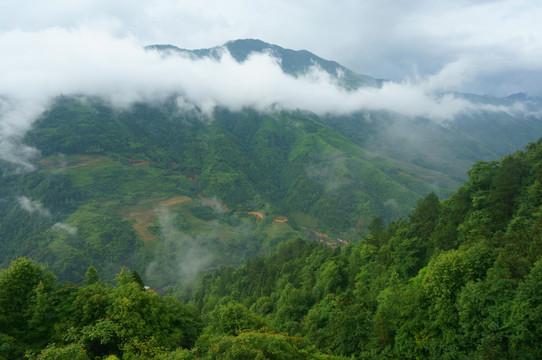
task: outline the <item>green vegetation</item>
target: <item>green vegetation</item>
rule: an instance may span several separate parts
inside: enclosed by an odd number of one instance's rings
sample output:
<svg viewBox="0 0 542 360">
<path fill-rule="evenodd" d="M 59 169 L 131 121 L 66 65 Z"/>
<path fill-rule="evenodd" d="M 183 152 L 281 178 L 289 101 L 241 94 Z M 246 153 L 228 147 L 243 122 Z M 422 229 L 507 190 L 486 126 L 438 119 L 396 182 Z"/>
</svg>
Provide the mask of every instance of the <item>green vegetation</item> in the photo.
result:
<svg viewBox="0 0 542 360">
<path fill-rule="evenodd" d="M 407 219 L 399 219 L 386 227 L 381 219 L 375 217 L 368 226 L 370 233 L 359 242 L 335 249 L 299 239 L 292 239 L 279 244 L 274 254 L 252 258 L 239 268 L 221 267 L 202 277 L 187 306 L 174 297 L 162 296 L 146 288 L 138 273 L 122 269 L 112 285 L 101 282 L 99 272 L 90 265 L 82 279 L 83 285 L 59 284 L 47 269 L 33 261 L 20 257 L 0 273 L 0 356 L 7 358 L 58 359 L 122 358 L 127 359 L 386 359 L 396 358 L 459 359 L 465 358 L 537 359 L 541 351 L 542 263 L 542 184 L 542 139 L 529 145 L 525 152 L 517 152 L 498 161 L 477 163 L 469 172 L 469 180 L 448 199 L 441 202 L 433 192 L 419 200 Z M 196 221 L 218 221 L 220 217 L 210 219 L 209 205 L 181 202 L 182 206 L 198 206 Z"/>
<path fill-rule="evenodd" d="M 540 271 L 542 263 L 541 209 L 542 203 L 542 140 L 528 146 L 526 152 L 519 152 L 494 162 L 479 162 L 469 172 L 469 181 L 447 200 L 440 202 L 433 192 L 419 201 L 407 220 L 394 221 L 386 228 L 378 217 L 369 225 L 370 234 L 361 241 L 335 250 L 299 240 L 293 240 L 280 246 L 274 255 L 252 259 L 238 269 L 225 268 L 205 276 L 193 297 L 193 303 L 205 314 L 214 312 L 233 301 L 242 305 L 280 331 L 303 338 L 322 352 L 330 355 L 372 359 L 404 358 L 453 359 L 469 358 L 534 359 L 540 355 L 542 334 L 539 324 L 542 301 L 540 294 Z"/>
<path fill-rule="evenodd" d="M 304 112 L 260 113 L 247 108 L 237 112 L 217 108 L 210 117 L 196 110 L 180 112 L 173 99 L 161 104 L 136 104 L 127 109 L 115 109 L 98 99 L 61 97 L 36 123 L 24 140 L 39 149 L 43 157 L 36 163 L 37 171 L 21 174 L 5 168 L 0 177 L 0 264 L 5 267 L 17 256 L 28 256 L 45 264 L 63 280 L 79 282 L 89 265 L 95 266 L 107 281 L 112 281 L 123 265 L 145 274 L 155 259 L 173 264 L 180 259 L 162 252 L 179 250 L 189 242 L 209 259 L 203 264 L 198 264 L 200 270 L 228 264 L 237 266 L 254 255 L 273 252 L 278 244 L 292 237 L 306 236 L 307 231 L 325 233 L 333 241 L 342 234 L 348 234 L 347 240 L 354 240 L 364 233 L 369 219 L 376 214 L 387 222 L 407 214 L 418 198 L 434 188 L 426 181 L 400 169 L 389 161 L 373 155 L 324 124 L 316 115 Z M 150 277 L 162 287 L 178 282 L 173 268 L 158 272 L 166 278 Z M 245 213 L 255 211 L 261 213 L 263 219 Z M 276 224 L 276 219 L 288 218 L 287 222 Z"/>
</svg>

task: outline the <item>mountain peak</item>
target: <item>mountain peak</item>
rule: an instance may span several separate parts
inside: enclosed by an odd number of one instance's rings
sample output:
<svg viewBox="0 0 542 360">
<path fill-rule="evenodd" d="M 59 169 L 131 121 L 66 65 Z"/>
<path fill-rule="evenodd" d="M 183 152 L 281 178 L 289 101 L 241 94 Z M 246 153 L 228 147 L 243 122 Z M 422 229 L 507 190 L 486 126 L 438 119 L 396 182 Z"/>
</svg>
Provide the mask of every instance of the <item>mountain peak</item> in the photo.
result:
<svg viewBox="0 0 542 360">
<path fill-rule="evenodd" d="M 327 60 L 320 57 L 307 50 L 296 50 L 288 49 L 256 39 L 239 39 L 226 42 L 224 45 L 205 49 L 197 49 L 191 50 L 178 48 L 172 45 L 150 45 L 145 48 L 150 50 L 179 52 L 197 58 L 209 57 L 218 58 L 220 55 L 220 49 L 226 48 L 234 59 L 240 63 L 246 61 L 249 56 L 254 53 L 267 53 L 280 60 L 280 66 L 285 73 L 295 76 L 297 76 L 307 73 L 313 66 L 317 66 L 334 78 L 338 79 L 340 84 L 347 89 L 354 89 L 365 86 L 380 86 L 382 81 L 367 75 L 358 74 L 334 61 Z"/>
</svg>

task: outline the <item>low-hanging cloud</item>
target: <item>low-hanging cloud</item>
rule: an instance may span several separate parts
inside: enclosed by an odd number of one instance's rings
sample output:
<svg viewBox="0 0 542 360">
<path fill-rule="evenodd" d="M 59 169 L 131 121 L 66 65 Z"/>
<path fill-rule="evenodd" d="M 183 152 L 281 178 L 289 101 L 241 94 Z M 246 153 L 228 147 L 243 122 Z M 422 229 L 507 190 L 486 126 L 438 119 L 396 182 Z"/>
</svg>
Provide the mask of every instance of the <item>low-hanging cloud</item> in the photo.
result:
<svg viewBox="0 0 542 360">
<path fill-rule="evenodd" d="M 216 256 L 211 237 L 205 236 L 194 236 L 181 231 L 175 226 L 174 220 L 177 215 L 165 209 L 161 209 L 158 216 L 163 241 L 154 254 L 153 259 L 148 266 L 145 273 L 146 277 L 152 284 L 162 286 L 175 283 L 182 287 L 190 285 L 201 271 L 208 267 L 212 263 Z"/>
<path fill-rule="evenodd" d="M 52 227 L 53 229 L 60 230 L 64 231 L 70 235 L 75 236 L 77 233 L 77 227 L 64 223 L 60 222 L 56 222 Z"/>
<path fill-rule="evenodd" d="M 238 63 L 225 51 L 219 59 L 206 58 L 194 59 L 180 55 L 168 56 L 156 51 L 145 51 L 132 36 L 115 37 L 105 32 L 87 28 L 66 29 L 49 28 L 41 31 L 11 31 L 0 34 L 0 48 L 4 49 L 0 62 L 0 158 L 31 170 L 31 158 L 37 154 L 35 150 L 21 144 L 22 138 L 36 119 L 51 103 L 57 95 L 80 95 L 101 97 L 116 106 L 125 107 L 136 101 L 160 101 L 176 93 L 180 107 L 196 106 L 204 112 L 211 113 L 215 106 L 224 106 L 234 110 L 249 106 L 260 110 L 279 109 L 305 109 L 319 114 L 330 113 L 348 113 L 361 110 L 389 110 L 409 116 L 426 116 L 437 120 L 450 119 L 462 111 L 479 109 L 482 105 L 476 105 L 452 95 L 434 95 L 433 90 L 438 89 L 449 79 L 445 76 L 435 76 L 427 80 L 400 83 L 386 82 L 379 88 L 369 87 L 347 92 L 328 74 L 315 67 L 306 74 L 297 78 L 282 72 L 278 60 L 266 54 L 253 55 L 242 64 Z"/>
<path fill-rule="evenodd" d="M 17 197 L 17 203 L 18 201 L 20 207 L 24 210 L 31 214 L 36 213 L 41 216 L 47 218 L 51 217 L 51 212 L 45 207 L 43 205 L 40 201 L 36 200 L 32 200 L 25 196 L 19 196 L 21 197 Z"/>
</svg>

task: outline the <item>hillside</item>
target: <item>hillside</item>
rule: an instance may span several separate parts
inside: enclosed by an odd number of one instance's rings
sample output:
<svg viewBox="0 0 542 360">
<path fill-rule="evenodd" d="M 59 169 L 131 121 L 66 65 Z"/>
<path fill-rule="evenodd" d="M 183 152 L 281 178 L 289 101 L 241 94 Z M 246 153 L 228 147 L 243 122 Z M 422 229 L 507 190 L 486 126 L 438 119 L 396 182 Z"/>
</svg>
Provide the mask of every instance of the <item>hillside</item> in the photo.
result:
<svg viewBox="0 0 542 360">
<path fill-rule="evenodd" d="M 111 277 L 123 264 L 142 271 L 173 247 L 180 253 L 183 247 L 191 248 L 206 260 L 194 267 L 199 270 L 223 263 L 234 264 L 261 252 L 273 251 L 278 243 L 292 237 L 300 236 L 339 245 L 338 237 L 351 241 L 357 239 L 375 213 L 388 221 L 399 216 L 405 216 L 418 198 L 435 188 L 434 183 L 441 181 L 439 188 L 446 194 L 453 186 L 445 175 L 412 167 L 406 172 L 384 158 L 370 153 L 327 126 L 314 114 L 302 112 L 261 113 L 248 109 L 238 112 L 217 108 L 210 119 L 202 119 L 202 113 L 180 113 L 170 104 L 155 105 L 139 104 L 120 113 L 99 100 L 61 98 L 35 124 L 24 141 L 40 150 L 42 156 L 37 165 L 39 170 L 26 174 L 6 173 L 2 176 L 3 192 L 1 237 L 4 241 L 2 258 L 4 262 L 18 255 L 28 255 L 45 262 L 65 278 L 77 281 L 91 263 Z M 173 263 L 173 268 L 160 270 L 161 283 L 180 280 L 170 278 L 178 271 Z M 179 238 L 190 243 L 169 243 Z"/>
<path fill-rule="evenodd" d="M 542 133 L 542 101 L 537 98 L 532 98 L 520 93 L 501 98 L 481 95 L 452 92 L 431 94 L 437 102 L 444 97 L 451 96 L 482 107 L 478 109 L 464 111 L 447 120 L 437 119 L 426 116 L 411 116 L 388 110 L 367 110 L 354 112 L 346 115 L 330 114 L 321 117 L 324 122 L 356 144 L 373 153 L 383 156 L 392 161 L 401 168 L 409 170 L 413 163 L 419 167 L 413 171 L 418 172 L 421 168 L 440 172 L 456 182 L 446 184 L 454 189 L 466 178 L 465 173 L 475 161 L 482 160 L 495 160 L 507 154 L 521 149 L 529 142 L 536 141 Z M 325 72 L 341 86 L 350 91 L 374 87 L 381 87 L 388 81 L 359 74 L 333 61 L 323 59 L 308 51 L 287 49 L 255 39 L 245 39 L 227 42 L 223 45 L 207 49 L 188 50 L 169 45 L 151 45 L 145 49 L 171 55 L 187 56 L 198 59 L 207 58 L 219 59 L 226 50 L 240 64 L 254 54 L 267 54 L 276 59 L 283 72 L 297 77 L 305 74 L 315 67 Z"/>
<path fill-rule="evenodd" d="M 446 198 L 466 179 L 465 172 L 477 160 L 495 160 L 507 152 L 512 152 L 542 134 L 542 122 L 537 114 L 539 103 L 525 96 L 498 99 L 475 95 L 455 94 L 471 102 L 495 107 L 462 112 L 451 121 L 398 113 L 390 110 L 362 110 L 346 114 L 334 113 L 317 114 L 303 109 L 285 110 L 278 107 L 257 110 L 251 106 L 237 107 L 217 106 L 203 110 L 199 103 L 187 104 L 183 94 L 113 106 L 110 99 L 81 94 L 56 97 L 21 140 L 21 153 L 32 148 L 39 154 L 33 161 L 34 171 L 26 172 L 6 160 L 0 163 L 0 263 L 4 266 L 18 256 L 29 256 L 45 264 L 63 280 L 79 282 L 89 265 L 94 265 L 109 282 L 124 265 L 136 270 L 158 287 L 191 283 L 198 274 L 221 265 L 238 265 L 258 254 L 273 253 L 279 244 L 296 237 L 334 247 L 357 241 L 367 233 L 371 219 L 378 215 L 385 224 L 408 215 L 418 199 L 433 191 L 440 198 Z M 363 88 L 379 89 L 385 82 L 357 74 L 334 62 L 323 59 L 307 51 L 294 51 L 257 40 L 237 40 L 213 49 L 184 50 L 169 46 L 152 46 L 146 49 L 168 56 L 211 57 L 217 60 L 226 49 L 237 62 L 247 61 L 252 53 L 269 53 L 277 58 L 282 70 L 290 77 L 301 76 L 317 65 L 349 90 L 341 90 L 344 96 Z M 523 109 L 514 113 L 510 110 L 515 107 Z"/>
<path fill-rule="evenodd" d="M 527 146 L 526 151 L 508 155 L 499 161 L 476 163 L 469 172 L 469 180 L 448 199 L 440 202 L 433 193 L 421 199 L 407 220 L 400 220 L 384 227 L 378 218 L 370 226 L 371 234 L 358 243 L 335 251 L 295 240 L 280 248 L 275 255 L 252 260 L 239 269 L 227 269 L 207 275 L 194 296 L 194 301 L 204 313 L 218 311 L 228 304 L 241 304 L 282 331 L 300 336 L 314 344 L 319 350 L 330 354 L 375 359 L 402 358 L 452 359 L 465 358 L 533 359 L 539 356 L 542 333 L 540 328 L 542 245 L 542 190 L 541 186 L 542 140 Z"/>
<path fill-rule="evenodd" d="M 239 268 L 223 267 L 206 275 L 195 290 L 189 307 L 170 297 L 163 297 L 146 288 L 138 273 L 123 269 L 117 277 L 115 286 L 103 284 L 95 267 L 88 267 L 83 286 L 55 283 L 53 275 L 35 262 L 21 258 L 0 272 L 0 315 L 1 357 L 14 358 L 27 351 L 27 358 L 43 359 L 63 357 L 84 359 L 114 355 L 119 358 L 182 359 L 288 358 L 293 359 L 380 359 L 401 358 L 452 359 L 469 358 L 536 359 L 541 350 L 540 308 L 542 304 L 542 212 L 542 140 L 528 145 L 524 152 L 517 152 L 498 161 L 476 163 L 469 171 L 469 180 L 448 199 L 440 202 L 433 192 L 419 200 L 407 219 L 401 219 L 385 227 L 377 217 L 370 224 L 370 234 L 357 243 L 336 249 L 294 238 L 280 245 L 276 253 L 249 260 Z"/>
</svg>

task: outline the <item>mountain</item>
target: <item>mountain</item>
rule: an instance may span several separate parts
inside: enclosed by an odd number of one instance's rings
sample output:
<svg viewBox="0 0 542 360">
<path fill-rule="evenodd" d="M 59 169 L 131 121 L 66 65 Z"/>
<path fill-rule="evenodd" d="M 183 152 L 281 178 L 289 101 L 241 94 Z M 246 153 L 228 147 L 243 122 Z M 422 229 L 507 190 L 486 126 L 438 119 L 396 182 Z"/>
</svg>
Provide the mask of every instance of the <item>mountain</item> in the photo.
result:
<svg viewBox="0 0 542 360">
<path fill-rule="evenodd" d="M 203 120 L 199 112 L 178 112 L 174 99 L 164 104 L 139 103 L 122 112 L 99 99 L 65 97 L 59 99 L 36 123 L 25 139 L 25 143 L 38 149 L 42 156 L 37 164 L 38 170 L 27 174 L 5 171 L 2 178 L 0 237 L 2 241 L 2 262 L 24 253 L 44 262 L 68 279 L 78 281 L 90 263 L 111 277 L 121 263 L 142 272 L 154 262 L 162 267 L 148 272 L 158 272 L 156 282 L 166 283 L 173 280 L 163 266 L 176 267 L 179 260 L 189 262 L 184 252 L 188 247 L 206 260 L 193 266 L 198 270 L 224 263 L 234 264 L 259 253 L 273 251 L 277 244 L 288 238 L 300 236 L 336 246 L 343 241 L 353 241 L 362 233 L 373 216 L 379 215 L 386 221 L 406 215 L 419 197 L 433 190 L 447 193 L 454 185 L 445 175 L 413 165 L 406 171 L 384 158 L 372 154 L 328 126 L 315 114 L 300 111 L 296 112 L 260 113 L 250 109 L 234 112 L 221 108 L 215 109 L 211 119 Z M 166 258 L 177 251 L 180 257 Z"/>
<path fill-rule="evenodd" d="M 542 134 L 542 100 L 530 97 L 522 93 L 514 94 L 504 98 L 453 92 L 433 94 L 437 98 L 449 95 L 476 105 L 489 105 L 494 107 L 462 112 L 451 121 L 434 120 L 428 117 L 413 117 L 390 111 L 362 111 L 344 116 L 324 116 L 323 121 L 334 129 L 360 146 L 376 154 L 386 157 L 400 167 L 409 168 L 413 163 L 428 170 L 441 172 L 450 178 L 452 188 L 457 187 L 461 181 L 466 180 L 466 172 L 474 161 L 498 159 L 506 154 L 520 149 L 528 143 L 537 140 Z M 284 48 L 255 39 L 233 40 L 221 46 L 207 49 L 188 50 L 169 45 L 149 45 L 145 49 L 172 55 L 176 54 L 196 58 L 210 57 L 217 59 L 227 50 L 237 62 L 243 63 L 251 54 L 266 53 L 276 58 L 284 72 L 296 76 L 307 73 L 312 66 L 316 66 L 338 80 L 341 85 L 352 91 L 364 87 L 381 87 L 386 81 L 357 73 L 333 61 L 325 60 L 305 50 L 298 51 Z"/>
<path fill-rule="evenodd" d="M 188 306 L 172 296 L 163 296 L 145 284 L 138 272 L 121 269 L 113 284 L 103 281 L 95 267 L 88 267 L 82 285 L 55 282 L 55 275 L 40 263 L 20 257 L 0 272 L 0 357 L 8 359 L 91 359 L 320 359 L 335 360 L 358 359 L 537 359 L 542 351 L 540 322 L 542 301 L 542 139 L 520 151 L 493 162 L 478 162 L 469 171 L 469 179 L 448 200 L 440 201 L 433 192 L 420 199 L 408 217 L 385 226 L 379 218 L 371 221 L 369 234 L 356 243 L 338 249 L 292 238 L 281 243 L 275 252 L 254 258 L 237 267 L 222 267 L 206 273 L 191 292 Z"/>
<path fill-rule="evenodd" d="M 204 277 L 193 298 L 204 314 L 224 313 L 227 306 L 242 305 L 248 314 L 262 317 L 270 326 L 314 344 L 316 350 L 331 355 L 365 359 L 416 358 L 433 359 L 490 358 L 517 359 L 536 358 L 542 349 L 539 340 L 542 334 L 539 322 L 542 299 L 542 211 L 542 189 L 540 181 L 542 174 L 542 139 L 520 151 L 493 162 L 478 162 L 469 171 L 469 179 L 448 200 L 440 201 L 433 193 L 421 199 L 407 219 L 402 219 L 385 227 L 378 221 L 371 223 L 371 233 L 360 242 L 337 251 L 294 240 L 280 248 L 275 254 L 250 261 L 238 269 L 222 269 Z"/>
<path fill-rule="evenodd" d="M 164 288 L 176 284 L 191 284 L 199 273 L 224 265 L 237 265 L 256 255 L 274 252 L 279 244 L 296 237 L 337 247 L 360 239 L 366 233 L 373 218 L 378 216 L 385 224 L 408 215 L 419 199 L 432 191 L 446 199 L 466 178 L 466 171 L 478 160 L 492 161 L 535 140 L 542 134 L 542 122 L 536 112 L 536 101 L 520 96 L 502 99 L 464 94 L 455 96 L 492 106 L 460 114 L 454 121 L 446 122 L 422 116 L 409 116 L 388 110 L 363 110 L 345 115 L 318 114 L 302 109 L 290 111 L 276 109 L 260 111 L 247 107 L 233 109 L 217 105 L 210 113 L 194 107 L 179 107 L 177 94 L 162 100 L 142 101 L 123 107 L 113 106 L 107 100 L 83 95 L 58 96 L 22 140 L 25 145 L 39 150 L 40 156 L 35 162 L 36 171 L 25 173 L 5 162 L 0 164 L 0 262 L 4 266 L 18 256 L 30 256 L 44 263 L 64 280 L 80 282 L 89 265 L 94 265 L 109 282 L 124 265 L 136 270 L 157 287 Z M 227 49 L 238 62 L 245 61 L 251 53 L 266 52 L 276 56 L 284 72 L 298 77 L 315 65 L 334 76 L 353 92 L 360 87 L 380 88 L 384 82 L 351 71 L 335 62 L 324 60 L 306 51 L 289 50 L 257 40 L 237 40 L 213 49 L 185 50 L 168 45 L 150 46 L 147 51 L 159 51 L 166 56 L 217 57 Z M 510 110 L 514 105 L 522 109 L 516 114 Z"/>
<path fill-rule="evenodd" d="M 305 50 L 296 50 L 286 49 L 279 46 L 255 39 L 238 40 L 230 41 L 221 46 L 205 49 L 200 49 L 192 50 L 182 49 L 172 45 L 151 45 L 146 47 L 147 50 L 153 50 L 168 53 L 172 53 L 181 54 L 196 58 L 200 58 L 207 57 L 216 58 L 220 57 L 223 51 L 227 50 L 235 60 L 241 63 L 245 61 L 251 54 L 258 53 L 266 53 L 280 60 L 279 63 L 284 72 L 296 76 L 306 73 L 311 67 L 316 66 L 320 69 L 328 73 L 331 77 L 338 79 L 340 84 L 349 89 L 355 89 L 364 86 L 380 86 L 383 80 L 373 78 L 371 76 L 358 74 L 343 66 L 334 61 L 325 60 L 310 52 Z"/>
</svg>

